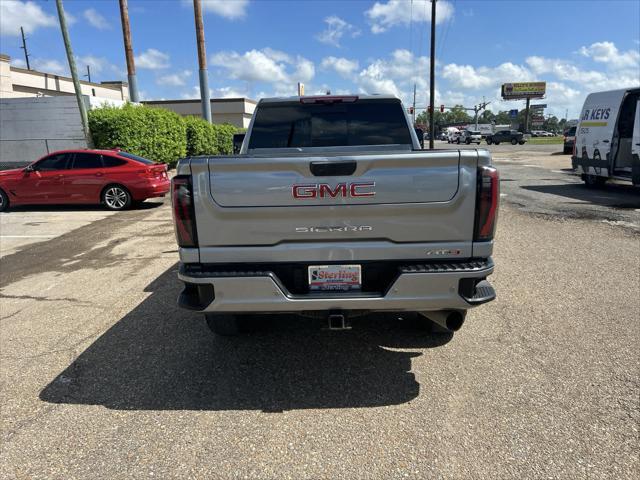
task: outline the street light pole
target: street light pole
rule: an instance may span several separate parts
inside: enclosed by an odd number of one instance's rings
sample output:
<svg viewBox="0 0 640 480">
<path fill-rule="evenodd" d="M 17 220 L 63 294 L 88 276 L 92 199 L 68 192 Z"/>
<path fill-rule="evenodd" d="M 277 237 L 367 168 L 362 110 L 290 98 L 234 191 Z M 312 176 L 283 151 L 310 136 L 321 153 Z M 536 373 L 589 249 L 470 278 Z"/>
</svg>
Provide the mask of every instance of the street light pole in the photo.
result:
<svg viewBox="0 0 640 480">
<path fill-rule="evenodd" d="M 130 98 L 132 102 L 139 102 L 139 98 L 134 58 L 132 44 L 127 0 L 119 0 L 124 45 L 128 74 L 128 79 Z"/>
<path fill-rule="evenodd" d="M 195 24 L 197 43 L 199 67 L 199 74 L 202 114 L 202 118 L 211 124 L 211 108 L 210 95 L 208 83 L 208 75 L 206 63 L 206 52 L 203 22 L 201 4 L 201 0 L 193 0 L 195 19 Z"/>
<path fill-rule="evenodd" d="M 71 76 L 73 81 L 75 93 L 80 113 L 83 131 L 88 147 L 92 148 L 93 144 L 89 128 L 87 110 L 82 94 L 81 87 L 77 72 L 75 60 L 72 49 L 68 32 L 66 20 L 62 0 L 56 0 L 56 3 L 61 30 L 70 70 Z"/>
<path fill-rule="evenodd" d="M 431 0 L 431 25 L 430 48 L 430 86 L 429 131 L 429 148 L 434 149 L 434 101 L 435 85 L 434 87 L 435 79 L 435 34 L 436 12 L 436 0 Z"/>
</svg>

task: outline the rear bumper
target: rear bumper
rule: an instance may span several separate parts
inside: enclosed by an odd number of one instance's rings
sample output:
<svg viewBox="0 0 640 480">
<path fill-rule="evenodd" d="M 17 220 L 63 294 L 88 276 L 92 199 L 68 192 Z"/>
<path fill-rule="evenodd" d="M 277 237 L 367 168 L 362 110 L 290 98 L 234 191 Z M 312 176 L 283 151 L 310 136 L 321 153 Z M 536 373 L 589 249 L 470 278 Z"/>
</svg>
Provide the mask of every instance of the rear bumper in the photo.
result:
<svg viewBox="0 0 640 480">
<path fill-rule="evenodd" d="M 136 200 L 141 200 L 149 198 L 160 197 L 165 196 L 170 190 L 170 180 L 165 180 L 163 181 L 157 181 L 151 182 L 147 185 L 143 186 L 139 186 L 132 191 L 133 198 Z"/>
<path fill-rule="evenodd" d="M 489 258 L 475 260 L 464 263 L 443 263 L 409 264 L 398 269 L 397 275 L 385 292 L 368 294 L 356 293 L 336 293 L 292 295 L 272 271 L 230 271 L 208 270 L 202 265 L 192 268 L 188 265 L 181 265 L 179 277 L 186 284 L 178 303 L 184 308 L 204 312 L 227 312 L 232 313 L 255 312 L 296 312 L 326 310 L 405 311 L 429 311 L 451 309 L 465 310 L 494 299 L 496 294 L 487 282 L 481 282 L 494 271 L 493 261 Z"/>
</svg>

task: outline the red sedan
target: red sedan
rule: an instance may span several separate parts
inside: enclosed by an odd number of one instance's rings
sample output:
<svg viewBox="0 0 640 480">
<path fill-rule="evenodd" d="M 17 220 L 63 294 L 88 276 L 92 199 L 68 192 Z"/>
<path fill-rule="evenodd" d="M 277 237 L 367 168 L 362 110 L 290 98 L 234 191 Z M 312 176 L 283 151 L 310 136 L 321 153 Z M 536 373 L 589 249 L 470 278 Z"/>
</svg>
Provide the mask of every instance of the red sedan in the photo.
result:
<svg viewBox="0 0 640 480">
<path fill-rule="evenodd" d="M 10 206 L 44 204 L 102 204 L 110 210 L 122 210 L 148 198 L 164 196 L 170 189 L 170 181 L 167 174 L 167 166 L 123 151 L 115 150 L 86 150 L 69 150 L 54 152 L 21 169 L 0 171 L 0 211 L 4 211 Z"/>
</svg>

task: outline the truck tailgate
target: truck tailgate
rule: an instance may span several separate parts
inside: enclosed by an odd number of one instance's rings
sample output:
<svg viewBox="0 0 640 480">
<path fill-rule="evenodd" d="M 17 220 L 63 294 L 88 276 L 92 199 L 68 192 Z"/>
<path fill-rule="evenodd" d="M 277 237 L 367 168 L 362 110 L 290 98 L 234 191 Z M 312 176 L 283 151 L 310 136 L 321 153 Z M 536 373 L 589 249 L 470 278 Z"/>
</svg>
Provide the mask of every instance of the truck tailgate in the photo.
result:
<svg viewBox="0 0 640 480">
<path fill-rule="evenodd" d="M 300 252 L 307 247 L 341 245 L 341 257 L 348 256 L 350 242 L 361 252 L 367 251 L 363 244 L 396 246 L 412 242 L 420 243 L 419 253 L 426 250 L 422 246 L 432 244 L 436 248 L 445 245 L 461 248 L 460 255 L 471 255 L 475 206 L 478 154 L 489 156 L 488 152 L 472 150 L 410 151 L 320 156 L 285 155 L 193 158 L 190 163 L 194 192 L 194 202 L 201 262 L 220 261 L 220 246 L 250 247 L 276 251 Z M 315 259 L 331 260 L 331 248 L 323 248 L 323 256 L 309 252 Z M 353 184 L 360 185 L 351 190 Z"/>
<path fill-rule="evenodd" d="M 390 204 L 444 202 L 451 200 L 457 193 L 459 181 L 459 151 L 448 151 L 435 155 L 424 152 L 405 152 L 396 154 L 325 157 L 278 157 L 218 158 L 212 157 L 208 160 L 211 195 L 214 202 L 221 207 L 250 207 L 263 208 L 287 206 L 298 207 L 337 205 Z M 359 185 L 354 192 L 362 196 L 352 196 L 349 187 L 353 184 Z"/>
</svg>

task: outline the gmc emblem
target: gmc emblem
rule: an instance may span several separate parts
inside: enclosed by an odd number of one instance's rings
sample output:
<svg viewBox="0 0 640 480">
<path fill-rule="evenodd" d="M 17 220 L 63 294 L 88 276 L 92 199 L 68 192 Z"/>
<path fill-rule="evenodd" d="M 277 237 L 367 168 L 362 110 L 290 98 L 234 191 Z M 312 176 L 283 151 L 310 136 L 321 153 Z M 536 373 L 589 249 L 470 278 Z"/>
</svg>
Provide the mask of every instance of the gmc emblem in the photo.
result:
<svg viewBox="0 0 640 480">
<path fill-rule="evenodd" d="M 343 182 L 332 187 L 328 184 L 323 183 L 317 184 L 294 184 L 292 187 L 292 194 L 293 198 L 298 199 L 335 198 L 347 198 L 370 197 L 375 196 L 375 191 L 371 190 L 375 187 L 375 182 L 363 182 L 349 183 Z"/>
</svg>

